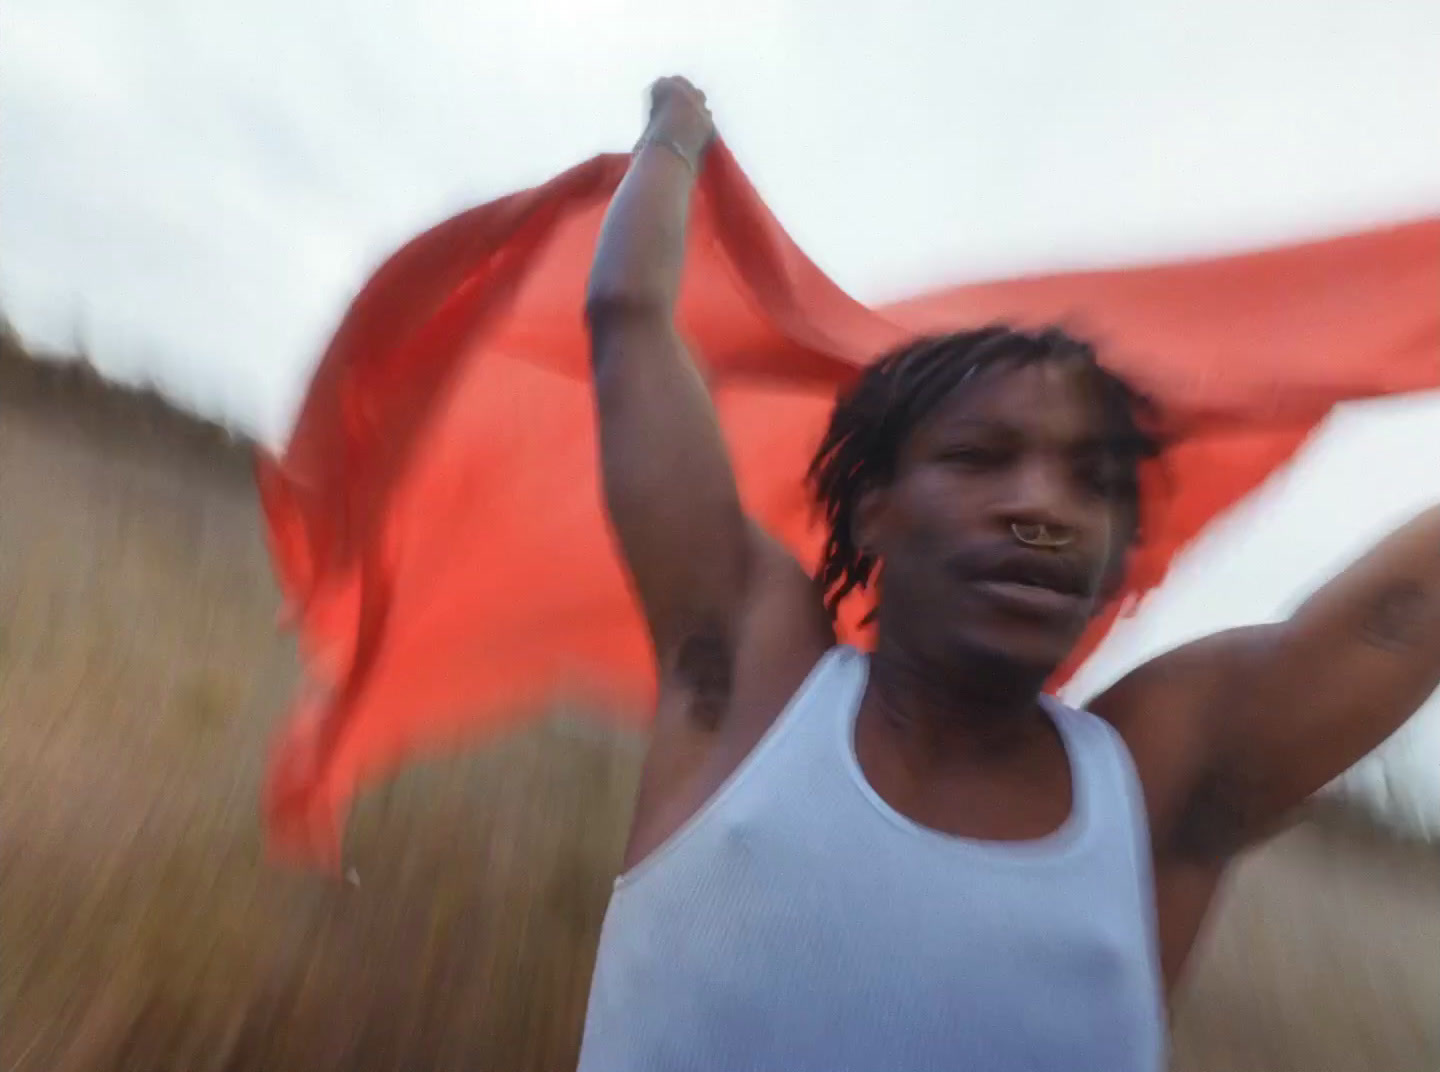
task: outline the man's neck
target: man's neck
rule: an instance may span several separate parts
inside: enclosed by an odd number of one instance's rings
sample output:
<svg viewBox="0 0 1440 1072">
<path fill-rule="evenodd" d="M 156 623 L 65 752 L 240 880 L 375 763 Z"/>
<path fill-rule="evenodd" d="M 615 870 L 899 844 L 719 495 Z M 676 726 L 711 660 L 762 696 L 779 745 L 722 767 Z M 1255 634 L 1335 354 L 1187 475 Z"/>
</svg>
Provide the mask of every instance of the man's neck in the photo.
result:
<svg viewBox="0 0 1440 1072">
<path fill-rule="evenodd" d="M 1035 741 L 1038 732 L 1050 733 L 1050 722 L 1039 701 L 1045 675 L 1026 671 L 982 656 L 951 658 L 940 664 L 885 642 L 883 636 L 871 658 L 869 685 L 862 709 L 885 726 L 885 735 L 926 765 L 963 764 L 1012 753 Z"/>
</svg>

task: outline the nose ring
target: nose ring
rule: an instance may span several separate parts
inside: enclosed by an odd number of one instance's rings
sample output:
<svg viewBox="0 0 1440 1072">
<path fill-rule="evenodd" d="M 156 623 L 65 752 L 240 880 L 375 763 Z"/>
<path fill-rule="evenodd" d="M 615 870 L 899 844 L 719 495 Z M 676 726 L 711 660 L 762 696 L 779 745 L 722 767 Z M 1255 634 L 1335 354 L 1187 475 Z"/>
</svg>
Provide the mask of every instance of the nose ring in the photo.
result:
<svg viewBox="0 0 1440 1072">
<path fill-rule="evenodd" d="M 1072 534 L 1057 527 L 1039 523 L 1011 523 L 1010 527 L 1013 535 L 1018 542 L 1028 547 L 1048 549 L 1057 549 L 1065 547 L 1072 543 L 1074 538 Z"/>
</svg>

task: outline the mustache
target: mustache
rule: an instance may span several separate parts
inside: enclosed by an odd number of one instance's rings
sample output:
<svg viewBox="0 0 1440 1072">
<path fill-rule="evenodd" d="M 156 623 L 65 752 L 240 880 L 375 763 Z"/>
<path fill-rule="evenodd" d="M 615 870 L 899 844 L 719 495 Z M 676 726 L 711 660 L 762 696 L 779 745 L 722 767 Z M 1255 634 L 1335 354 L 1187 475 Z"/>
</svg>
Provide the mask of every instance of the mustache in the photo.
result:
<svg viewBox="0 0 1440 1072">
<path fill-rule="evenodd" d="M 1071 555 L 1026 549 L 1009 542 L 974 547 L 951 557 L 952 569 L 969 581 L 1005 582 L 1029 585 L 1080 597 L 1091 597 L 1097 588 L 1094 572 L 1087 563 Z"/>
</svg>

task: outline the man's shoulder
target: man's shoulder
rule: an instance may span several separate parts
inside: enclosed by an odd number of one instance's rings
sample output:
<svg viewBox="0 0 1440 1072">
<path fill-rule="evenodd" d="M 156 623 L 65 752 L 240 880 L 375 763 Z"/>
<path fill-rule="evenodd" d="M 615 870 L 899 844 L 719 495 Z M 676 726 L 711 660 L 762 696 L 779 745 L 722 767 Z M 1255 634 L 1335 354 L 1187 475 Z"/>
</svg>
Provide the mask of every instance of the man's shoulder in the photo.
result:
<svg viewBox="0 0 1440 1072">
<path fill-rule="evenodd" d="M 1136 667 L 1085 705 L 1086 709 L 1115 728 L 1127 746 L 1145 793 L 1153 833 L 1161 843 L 1189 806 L 1208 766 L 1209 740 L 1204 721 L 1215 700 L 1216 668 L 1239 641 L 1228 634 L 1216 634 L 1179 646 Z"/>
<path fill-rule="evenodd" d="M 1086 708 L 1123 730 L 1143 727 L 1155 732 L 1177 732 L 1187 722 L 1200 719 L 1222 690 L 1234 685 L 1233 669 L 1253 645 L 1257 635 L 1264 627 L 1243 627 L 1207 635 L 1175 647 L 1140 664 L 1092 699 Z"/>
</svg>

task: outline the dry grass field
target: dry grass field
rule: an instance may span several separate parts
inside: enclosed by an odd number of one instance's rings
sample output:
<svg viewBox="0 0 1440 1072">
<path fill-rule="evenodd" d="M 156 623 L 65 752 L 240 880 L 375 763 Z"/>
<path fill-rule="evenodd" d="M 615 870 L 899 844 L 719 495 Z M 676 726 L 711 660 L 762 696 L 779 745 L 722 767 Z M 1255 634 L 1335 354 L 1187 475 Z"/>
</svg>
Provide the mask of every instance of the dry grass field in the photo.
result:
<svg viewBox="0 0 1440 1072">
<path fill-rule="evenodd" d="M 0 1061 L 3 1072 L 157 1072 L 561 1070 L 573 1064 L 595 938 L 625 827 L 641 742 L 560 717 L 521 737 L 410 773 L 362 801 L 349 846 L 359 885 L 271 870 L 261 858 L 255 804 L 267 739 L 297 677 L 292 644 L 273 629 L 277 602 L 260 534 L 246 452 L 212 429 L 176 415 L 150 397 L 117 392 L 84 375 L 34 367 L 10 346 L 0 362 L 0 907 L 4 1012 Z M 1177 1067 L 1195 1072 L 1437 1072 L 1440 1068 L 1440 853 L 1328 823 L 1307 822 L 1241 867 L 1176 1017 Z"/>
</svg>

